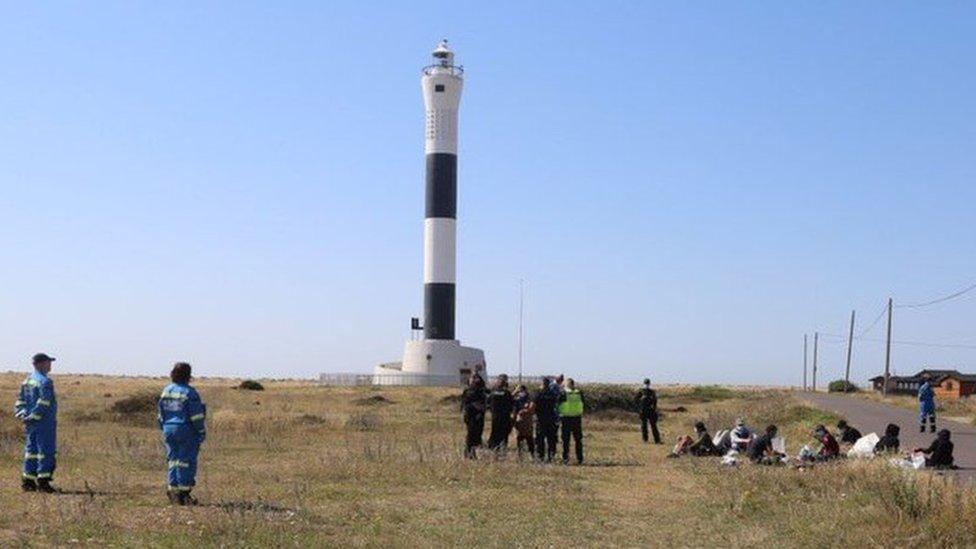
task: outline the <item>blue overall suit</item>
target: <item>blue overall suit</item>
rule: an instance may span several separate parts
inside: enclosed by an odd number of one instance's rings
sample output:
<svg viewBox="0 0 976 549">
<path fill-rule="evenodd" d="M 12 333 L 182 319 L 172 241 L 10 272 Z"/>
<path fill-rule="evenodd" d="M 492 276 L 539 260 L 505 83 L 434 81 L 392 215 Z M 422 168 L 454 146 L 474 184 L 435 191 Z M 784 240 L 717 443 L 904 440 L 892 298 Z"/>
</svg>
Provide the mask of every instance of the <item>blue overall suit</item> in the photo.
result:
<svg viewBox="0 0 976 549">
<path fill-rule="evenodd" d="M 56 448 L 57 404 L 52 380 L 42 373 L 35 371 L 28 376 L 21 386 L 19 396 L 15 404 L 15 416 L 24 421 L 26 432 L 25 454 L 23 466 L 23 476 L 26 481 L 51 481 L 56 465 Z"/>
<path fill-rule="evenodd" d="M 935 395 L 930 383 L 926 381 L 919 388 L 918 392 L 919 408 L 920 430 L 924 433 L 927 418 L 931 425 L 931 432 L 936 432 L 936 416 Z"/>
<path fill-rule="evenodd" d="M 197 459 L 200 447 L 205 438 L 205 417 L 206 409 L 195 389 L 186 384 L 172 383 L 165 388 L 161 395 L 158 406 L 159 410 L 158 420 L 167 450 L 169 491 L 188 492 L 194 487 L 197 468 Z"/>
</svg>

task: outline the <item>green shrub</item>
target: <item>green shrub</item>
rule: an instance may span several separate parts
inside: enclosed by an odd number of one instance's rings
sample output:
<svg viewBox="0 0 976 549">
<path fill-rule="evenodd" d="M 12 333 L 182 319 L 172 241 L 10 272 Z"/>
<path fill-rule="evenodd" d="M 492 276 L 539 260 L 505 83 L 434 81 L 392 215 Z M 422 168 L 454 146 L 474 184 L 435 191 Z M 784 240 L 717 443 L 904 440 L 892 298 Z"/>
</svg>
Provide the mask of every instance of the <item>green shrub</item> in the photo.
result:
<svg viewBox="0 0 976 549">
<path fill-rule="evenodd" d="M 110 407 L 110 411 L 117 414 L 136 414 L 155 413 L 159 397 L 158 393 L 145 393 L 129 396 L 115 401 Z"/>
<path fill-rule="evenodd" d="M 857 392 L 858 390 L 857 386 L 851 383 L 844 380 L 837 380 L 831 381 L 828 385 L 828 392 L 845 392 L 843 393 L 852 392 Z"/>
<path fill-rule="evenodd" d="M 146 392 L 122 398 L 113 402 L 109 409 L 109 421 L 143 427 L 156 427 L 157 408 L 159 397 L 158 393 L 153 393 Z"/>
<path fill-rule="evenodd" d="M 254 380 L 247 379 L 241 382 L 238 388 L 242 390 L 257 391 L 263 391 L 264 389 L 262 384 Z"/>
</svg>

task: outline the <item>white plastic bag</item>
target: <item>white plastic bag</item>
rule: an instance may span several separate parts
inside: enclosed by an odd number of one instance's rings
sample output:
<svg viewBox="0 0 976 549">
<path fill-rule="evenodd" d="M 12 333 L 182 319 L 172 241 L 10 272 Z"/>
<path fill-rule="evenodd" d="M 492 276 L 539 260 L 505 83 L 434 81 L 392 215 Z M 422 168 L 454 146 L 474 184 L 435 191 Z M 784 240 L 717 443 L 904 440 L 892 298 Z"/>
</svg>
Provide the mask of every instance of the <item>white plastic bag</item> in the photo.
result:
<svg viewBox="0 0 976 549">
<path fill-rule="evenodd" d="M 717 432 L 712 441 L 714 446 L 719 446 L 723 439 L 729 431 L 726 429 L 722 429 Z"/>
<path fill-rule="evenodd" d="M 876 433 L 870 433 L 870 434 L 863 436 L 857 440 L 847 454 L 849 458 L 870 458 L 874 457 L 874 449 L 880 439 Z"/>
<path fill-rule="evenodd" d="M 774 437 L 771 442 L 772 450 L 777 453 L 786 455 L 786 449 L 785 440 L 781 437 Z"/>
<path fill-rule="evenodd" d="M 919 452 L 915 452 L 904 458 L 890 458 L 890 464 L 907 469 L 919 470 L 925 467 L 925 457 L 923 453 Z"/>
</svg>

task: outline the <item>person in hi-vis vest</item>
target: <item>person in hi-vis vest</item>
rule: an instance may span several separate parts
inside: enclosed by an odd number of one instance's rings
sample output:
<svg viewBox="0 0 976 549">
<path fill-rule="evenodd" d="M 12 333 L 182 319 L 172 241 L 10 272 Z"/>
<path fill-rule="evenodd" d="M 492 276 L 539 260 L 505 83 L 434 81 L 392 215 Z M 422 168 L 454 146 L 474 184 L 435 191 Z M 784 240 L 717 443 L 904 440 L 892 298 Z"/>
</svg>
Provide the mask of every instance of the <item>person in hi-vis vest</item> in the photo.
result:
<svg viewBox="0 0 976 549">
<path fill-rule="evenodd" d="M 569 458 L 570 436 L 574 441 L 577 464 L 583 464 L 583 443 L 582 420 L 585 404 L 582 392 L 577 389 L 574 380 L 570 378 L 566 382 L 566 387 L 560 399 L 559 412 L 561 419 L 563 462 L 568 464 Z"/>
</svg>

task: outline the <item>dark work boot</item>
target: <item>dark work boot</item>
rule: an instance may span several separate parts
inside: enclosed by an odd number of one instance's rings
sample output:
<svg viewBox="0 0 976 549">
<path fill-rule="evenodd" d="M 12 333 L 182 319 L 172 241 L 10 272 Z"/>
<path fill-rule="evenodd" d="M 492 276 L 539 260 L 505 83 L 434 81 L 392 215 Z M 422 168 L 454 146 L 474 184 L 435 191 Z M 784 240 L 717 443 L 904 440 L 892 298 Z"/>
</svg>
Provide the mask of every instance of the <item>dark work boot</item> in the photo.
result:
<svg viewBox="0 0 976 549">
<path fill-rule="evenodd" d="M 931 425 L 930 432 L 932 433 L 936 433 L 936 427 L 935 423 L 932 423 Z"/>
<path fill-rule="evenodd" d="M 920 425 L 920 433 L 925 433 L 925 425 L 924 423 Z"/>
<path fill-rule="evenodd" d="M 57 491 L 50 483 L 50 479 L 46 478 L 42 478 L 37 481 L 37 492 L 52 494 L 50 493 L 56 493 Z"/>
<path fill-rule="evenodd" d="M 22 483 L 21 487 L 24 492 L 32 492 L 37 491 L 37 484 L 32 478 L 22 477 Z"/>
<path fill-rule="evenodd" d="M 179 492 L 172 489 L 167 489 L 167 497 L 170 504 L 175 505 L 180 504 L 179 497 Z"/>
<path fill-rule="evenodd" d="M 190 491 L 181 492 L 182 505 L 194 506 L 198 505 L 198 500 L 191 495 Z"/>
</svg>

